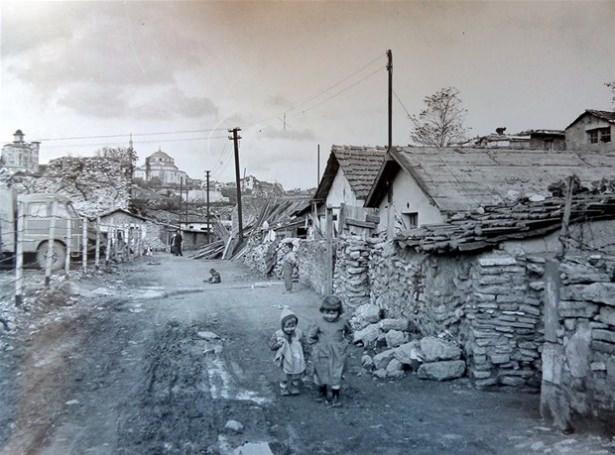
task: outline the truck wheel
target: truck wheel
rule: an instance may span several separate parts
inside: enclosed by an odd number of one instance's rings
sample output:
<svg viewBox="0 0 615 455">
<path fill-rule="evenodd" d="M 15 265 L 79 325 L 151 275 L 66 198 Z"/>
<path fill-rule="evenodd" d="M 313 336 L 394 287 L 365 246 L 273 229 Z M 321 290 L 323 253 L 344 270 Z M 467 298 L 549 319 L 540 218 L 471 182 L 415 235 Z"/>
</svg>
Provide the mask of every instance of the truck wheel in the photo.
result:
<svg viewBox="0 0 615 455">
<path fill-rule="evenodd" d="M 60 270 L 64 266 L 66 254 L 66 247 L 62 243 L 55 241 L 52 247 L 52 260 L 51 267 L 52 271 Z M 39 246 L 37 250 L 36 256 L 36 260 L 38 267 L 44 270 L 46 266 L 48 245 L 48 241 L 43 241 Z"/>
</svg>

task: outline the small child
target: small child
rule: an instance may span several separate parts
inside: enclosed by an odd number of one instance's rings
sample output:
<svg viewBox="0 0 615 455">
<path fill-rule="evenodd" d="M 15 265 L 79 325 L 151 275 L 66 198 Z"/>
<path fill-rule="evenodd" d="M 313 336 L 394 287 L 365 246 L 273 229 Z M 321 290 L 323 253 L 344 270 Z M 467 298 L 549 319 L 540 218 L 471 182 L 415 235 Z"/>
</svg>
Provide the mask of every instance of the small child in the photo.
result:
<svg viewBox="0 0 615 455">
<path fill-rule="evenodd" d="M 274 360 L 281 370 L 280 387 L 281 396 L 296 395 L 300 394 L 301 379 L 306 367 L 303 348 L 303 335 L 300 329 L 297 328 L 298 323 L 298 319 L 294 312 L 285 306 L 280 316 L 281 328 L 274 333 L 270 341 L 270 349 L 277 351 Z"/>
<path fill-rule="evenodd" d="M 340 406 L 340 393 L 342 377 L 345 367 L 348 343 L 345 337 L 350 334 L 351 330 L 349 323 L 342 318 L 343 310 L 341 301 L 337 296 L 329 295 L 322 302 L 320 309 L 323 319 L 311 328 L 308 335 L 308 343 L 313 344 L 312 355 L 316 383 L 319 387 L 320 400 L 325 400 L 335 406 Z"/>
<path fill-rule="evenodd" d="M 214 284 L 221 283 L 221 275 L 213 268 L 211 268 L 209 272 L 210 274 L 210 276 L 206 282 Z"/>
</svg>

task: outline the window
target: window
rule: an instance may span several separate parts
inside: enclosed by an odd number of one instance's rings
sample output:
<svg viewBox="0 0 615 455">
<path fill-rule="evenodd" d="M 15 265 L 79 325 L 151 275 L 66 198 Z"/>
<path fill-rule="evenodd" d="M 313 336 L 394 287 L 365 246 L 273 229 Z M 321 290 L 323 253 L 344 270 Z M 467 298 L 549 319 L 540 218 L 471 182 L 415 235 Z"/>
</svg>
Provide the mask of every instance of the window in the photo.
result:
<svg viewBox="0 0 615 455">
<path fill-rule="evenodd" d="M 589 142 L 593 144 L 598 143 L 598 131 L 599 130 L 596 129 L 588 131 Z"/>
<path fill-rule="evenodd" d="M 404 212 L 406 213 L 402 213 L 402 219 L 405 226 L 405 228 L 413 228 L 418 227 L 418 213 L 416 212 Z"/>
<path fill-rule="evenodd" d="M 611 134 L 610 127 L 606 127 L 608 128 L 602 128 L 598 131 L 600 131 L 600 142 L 607 143 L 611 142 Z"/>
<path fill-rule="evenodd" d="M 28 212 L 27 210 L 28 215 L 38 217 L 45 217 L 49 216 L 48 208 L 49 210 L 49 204 L 45 202 L 33 202 L 28 205 Z"/>
</svg>

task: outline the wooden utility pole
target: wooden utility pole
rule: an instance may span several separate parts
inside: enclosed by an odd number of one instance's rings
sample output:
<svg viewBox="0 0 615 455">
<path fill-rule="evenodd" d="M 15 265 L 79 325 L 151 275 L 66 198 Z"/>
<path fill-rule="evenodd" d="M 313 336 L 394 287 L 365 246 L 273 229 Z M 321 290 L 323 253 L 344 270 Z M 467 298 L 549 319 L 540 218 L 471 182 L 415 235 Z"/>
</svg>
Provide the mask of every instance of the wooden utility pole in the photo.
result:
<svg viewBox="0 0 615 455">
<path fill-rule="evenodd" d="M 233 140 L 234 146 L 235 170 L 236 184 L 237 196 L 238 218 L 238 226 L 239 230 L 238 233 L 240 242 L 243 239 L 243 232 L 242 213 L 241 194 L 240 177 L 239 154 L 239 146 L 238 142 L 241 137 L 237 134 L 242 129 L 236 127 L 228 131 L 233 134 L 229 139 Z"/>
<path fill-rule="evenodd" d="M 392 51 L 389 49 L 386 54 L 388 61 L 387 65 L 388 77 L 388 151 L 390 152 L 392 146 L 392 107 L 393 103 L 392 101 L 393 65 Z"/>
<path fill-rule="evenodd" d="M 181 224 L 181 221 L 183 209 L 183 181 L 184 181 L 183 177 L 181 178 L 180 179 L 180 186 L 179 195 L 180 199 L 179 204 L 179 211 L 178 220 L 179 220 L 178 224 Z"/>
<path fill-rule="evenodd" d="M 99 270 L 100 264 L 100 247 L 101 243 L 100 222 L 100 217 L 97 217 L 96 222 L 96 239 L 95 260 L 95 268 Z"/>
<path fill-rule="evenodd" d="M 320 144 L 318 144 L 317 149 L 317 188 L 320 182 Z"/>
<path fill-rule="evenodd" d="M 211 235 L 212 229 L 211 231 L 210 212 L 210 170 L 206 170 L 206 196 L 207 212 L 207 216 L 206 221 L 207 219 L 208 239 L 208 243 L 211 243 Z"/>
<path fill-rule="evenodd" d="M 87 273 L 87 265 L 88 243 L 88 219 L 83 217 L 82 226 L 82 269 L 84 274 Z"/>
</svg>

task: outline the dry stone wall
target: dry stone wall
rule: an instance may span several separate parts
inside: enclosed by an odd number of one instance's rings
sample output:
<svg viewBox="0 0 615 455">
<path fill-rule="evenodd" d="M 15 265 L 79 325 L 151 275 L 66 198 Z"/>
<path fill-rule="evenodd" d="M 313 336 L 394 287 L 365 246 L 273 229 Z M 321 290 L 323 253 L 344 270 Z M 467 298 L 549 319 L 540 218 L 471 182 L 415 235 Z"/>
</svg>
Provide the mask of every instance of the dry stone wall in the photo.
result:
<svg viewBox="0 0 615 455">
<path fill-rule="evenodd" d="M 371 245 L 366 241 L 358 237 L 345 237 L 338 244 L 336 254 L 336 262 L 333 287 L 334 293 L 342 298 L 345 305 L 354 308 L 370 302 L 369 268 Z"/>
<path fill-rule="evenodd" d="M 558 311 L 557 348 L 560 353 L 554 365 L 548 365 L 550 376 L 561 390 L 564 398 L 573 416 L 596 417 L 612 425 L 615 419 L 615 258 L 611 256 L 592 255 L 568 257 L 560 265 L 561 284 Z"/>
</svg>

